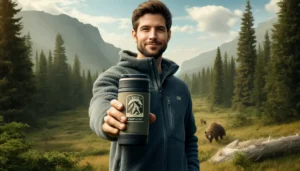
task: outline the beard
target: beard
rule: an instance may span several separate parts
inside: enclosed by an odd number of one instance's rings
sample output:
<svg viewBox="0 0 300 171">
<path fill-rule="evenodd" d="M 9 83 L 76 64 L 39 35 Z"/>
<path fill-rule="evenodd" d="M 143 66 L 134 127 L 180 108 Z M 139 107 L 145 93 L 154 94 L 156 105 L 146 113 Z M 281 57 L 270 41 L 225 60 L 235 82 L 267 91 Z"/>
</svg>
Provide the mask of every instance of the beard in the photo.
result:
<svg viewBox="0 0 300 171">
<path fill-rule="evenodd" d="M 167 47 L 167 44 L 164 44 L 160 42 L 155 41 L 153 42 L 145 43 L 145 44 L 143 47 L 142 44 L 138 43 L 137 42 L 137 47 L 138 51 L 146 57 L 154 57 L 152 58 L 157 59 L 162 56 L 162 55 L 165 51 Z M 152 44 L 150 43 L 155 43 L 161 46 L 159 48 L 154 51 L 156 52 L 151 52 L 148 50 L 147 50 L 145 46 L 149 44 Z"/>
</svg>

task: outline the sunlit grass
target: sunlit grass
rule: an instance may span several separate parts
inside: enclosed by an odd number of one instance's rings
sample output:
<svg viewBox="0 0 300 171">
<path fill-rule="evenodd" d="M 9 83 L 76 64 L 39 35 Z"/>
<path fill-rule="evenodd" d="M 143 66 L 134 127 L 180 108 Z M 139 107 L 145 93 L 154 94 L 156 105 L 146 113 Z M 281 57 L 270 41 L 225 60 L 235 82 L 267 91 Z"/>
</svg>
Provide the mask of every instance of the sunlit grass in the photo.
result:
<svg viewBox="0 0 300 171">
<path fill-rule="evenodd" d="M 296 133 L 300 133 L 300 121 L 277 125 L 265 125 L 259 120 L 253 120 L 251 125 L 237 128 L 231 127 L 232 115 L 233 112 L 229 109 L 214 107 L 214 112 L 210 112 L 210 107 L 205 100 L 198 98 L 193 98 L 193 110 L 195 117 L 197 128 L 197 133 L 201 171 L 211 171 L 224 170 L 226 171 L 239 170 L 232 162 L 227 162 L 219 164 L 213 164 L 208 161 L 217 151 L 236 139 L 245 140 L 259 138 L 288 136 Z M 102 139 L 98 137 L 90 130 L 87 109 L 78 108 L 80 109 L 68 111 L 50 116 L 42 120 L 40 128 L 34 131 L 29 134 L 29 139 L 34 146 L 34 148 L 40 151 L 50 151 L 54 150 L 64 152 L 76 152 L 82 157 L 82 161 L 80 161 L 80 165 L 85 165 L 87 162 L 94 166 L 97 170 L 104 171 L 108 170 L 110 142 Z M 295 154 L 269 159 L 258 163 L 252 163 L 249 169 L 256 170 L 280 171 L 283 170 L 300 170 L 300 155 L 296 154 Z M 217 122 L 223 125 L 226 130 L 226 135 L 222 141 L 218 142 L 214 141 L 210 144 L 208 140 L 205 137 L 204 133 L 209 124 L 213 122 Z M 206 119 L 207 123 L 206 125 L 201 125 L 200 118 Z"/>
</svg>

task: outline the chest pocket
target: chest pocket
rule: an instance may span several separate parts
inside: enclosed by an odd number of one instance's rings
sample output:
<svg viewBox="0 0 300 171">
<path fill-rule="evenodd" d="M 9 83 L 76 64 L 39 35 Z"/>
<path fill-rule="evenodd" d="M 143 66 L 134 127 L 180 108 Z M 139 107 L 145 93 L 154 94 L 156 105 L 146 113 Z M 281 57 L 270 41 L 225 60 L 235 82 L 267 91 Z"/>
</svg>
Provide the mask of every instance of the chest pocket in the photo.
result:
<svg viewBox="0 0 300 171">
<path fill-rule="evenodd" d="M 167 115 L 168 135 L 168 137 L 174 138 L 177 140 L 184 142 L 185 140 L 185 117 L 187 109 L 187 105 L 188 101 L 186 96 L 182 94 L 176 94 L 174 95 L 166 96 L 166 101 L 167 107 L 166 111 Z"/>
</svg>

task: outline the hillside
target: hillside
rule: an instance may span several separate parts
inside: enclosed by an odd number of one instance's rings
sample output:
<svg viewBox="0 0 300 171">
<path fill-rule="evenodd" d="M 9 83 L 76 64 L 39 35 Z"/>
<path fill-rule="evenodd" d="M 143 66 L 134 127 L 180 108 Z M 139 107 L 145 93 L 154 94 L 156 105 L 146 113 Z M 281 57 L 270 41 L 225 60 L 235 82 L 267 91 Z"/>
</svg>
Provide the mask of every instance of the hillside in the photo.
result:
<svg viewBox="0 0 300 171">
<path fill-rule="evenodd" d="M 54 51 L 55 39 L 56 36 L 59 32 L 61 34 L 65 42 L 66 53 L 68 58 L 68 63 L 73 64 L 75 54 L 78 55 L 81 62 L 83 68 L 101 72 L 102 70 L 107 68 L 117 63 L 119 57 L 118 53 L 121 49 L 115 47 L 111 44 L 104 42 L 98 29 L 90 24 L 84 24 L 76 19 L 64 14 L 58 15 L 54 15 L 43 12 L 37 11 L 21 11 L 19 15 L 22 19 L 23 26 L 22 33 L 23 35 L 29 32 L 31 36 L 33 44 L 33 54 L 35 59 L 36 49 L 39 54 L 42 49 L 48 55 L 49 50 Z"/>
<path fill-rule="evenodd" d="M 216 54 L 216 52 L 217 46 L 216 49 L 211 51 L 205 52 L 189 60 L 183 62 L 180 69 L 180 75 L 184 73 L 188 73 L 188 74 L 201 71 L 203 67 L 207 68 L 208 66 L 212 66 L 214 62 Z M 264 36 L 267 30 L 268 30 L 270 35 L 273 25 L 277 20 L 277 18 L 273 18 L 273 19 L 267 21 L 259 24 L 255 30 L 255 32 L 257 43 L 262 43 L 264 40 Z M 221 55 L 224 55 L 225 51 L 227 52 L 229 58 L 233 57 L 236 58 L 237 54 L 237 45 L 239 36 L 233 40 L 224 44 L 220 45 Z"/>
</svg>

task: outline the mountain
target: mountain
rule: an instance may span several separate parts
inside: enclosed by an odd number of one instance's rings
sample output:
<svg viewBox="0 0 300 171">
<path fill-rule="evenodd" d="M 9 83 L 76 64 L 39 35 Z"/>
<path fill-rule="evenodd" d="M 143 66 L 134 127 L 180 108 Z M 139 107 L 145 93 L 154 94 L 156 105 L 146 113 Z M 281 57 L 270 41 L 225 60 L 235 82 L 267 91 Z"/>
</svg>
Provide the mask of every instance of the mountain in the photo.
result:
<svg viewBox="0 0 300 171">
<path fill-rule="evenodd" d="M 90 68 L 92 72 L 100 72 L 105 69 L 117 63 L 119 56 L 118 54 L 121 49 L 115 47 L 111 44 L 104 42 L 100 34 L 99 29 L 89 24 L 84 24 L 76 19 L 64 14 L 54 15 L 39 11 L 21 11 L 18 15 L 18 17 L 22 17 L 22 22 L 23 26 L 22 35 L 26 34 L 29 32 L 31 36 L 33 44 L 33 59 L 35 59 L 36 49 L 39 54 L 42 49 L 48 57 L 49 50 L 54 51 L 55 41 L 56 36 L 59 32 L 61 34 L 65 43 L 66 53 L 68 60 L 69 64 L 73 65 L 74 59 L 75 54 L 77 54 L 81 63 L 82 68 L 86 70 Z"/>
<path fill-rule="evenodd" d="M 179 72 L 178 75 L 182 75 L 185 73 L 189 74 L 194 73 L 201 71 L 203 67 L 207 68 L 209 65 L 209 67 L 213 66 L 214 61 L 215 59 L 217 47 L 216 48 L 216 49 L 211 51 L 205 52 L 189 60 L 184 61 L 182 64 Z M 271 36 L 271 31 L 273 27 L 273 24 L 277 22 L 277 18 L 273 18 L 273 19 L 260 23 L 255 30 L 255 32 L 257 43 L 259 43 L 262 45 L 266 31 L 268 30 L 269 32 L 269 36 Z M 229 58 L 233 57 L 236 58 L 237 54 L 237 45 L 239 37 L 238 37 L 233 40 L 224 44 L 220 45 L 220 49 L 223 58 L 225 52 L 227 52 Z"/>
</svg>

